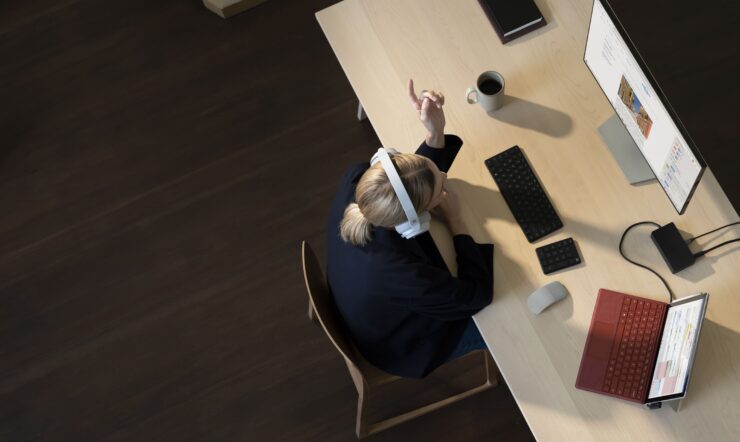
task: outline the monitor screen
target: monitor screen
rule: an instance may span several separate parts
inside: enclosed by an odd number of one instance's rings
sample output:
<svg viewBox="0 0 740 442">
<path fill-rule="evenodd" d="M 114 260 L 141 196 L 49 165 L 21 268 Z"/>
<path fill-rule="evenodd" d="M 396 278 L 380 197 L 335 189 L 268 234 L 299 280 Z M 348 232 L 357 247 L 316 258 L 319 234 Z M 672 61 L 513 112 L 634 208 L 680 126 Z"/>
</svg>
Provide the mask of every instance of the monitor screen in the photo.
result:
<svg viewBox="0 0 740 442">
<path fill-rule="evenodd" d="M 704 170 L 704 164 L 690 140 L 688 134 L 678 119 L 616 19 L 610 9 L 599 0 L 594 1 L 584 57 L 585 62 L 668 196 L 677 211 L 682 214 Z"/>
<path fill-rule="evenodd" d="M 669 306 L 667 313 L 650 388 L 648 399 L 676 395 L 684 392 L 692 361 L 700 327 L 704 314 L 706 297 L 701 297 L 687 302 Z"/>
</svg>

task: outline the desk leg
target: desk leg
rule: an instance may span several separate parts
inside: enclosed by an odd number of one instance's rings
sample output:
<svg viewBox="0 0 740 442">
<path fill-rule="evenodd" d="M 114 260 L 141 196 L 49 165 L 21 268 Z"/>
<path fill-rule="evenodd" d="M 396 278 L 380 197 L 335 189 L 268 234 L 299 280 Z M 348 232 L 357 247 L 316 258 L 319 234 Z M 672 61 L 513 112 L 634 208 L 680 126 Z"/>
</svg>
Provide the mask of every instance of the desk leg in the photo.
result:
<svg viewBox="0 0 740 442">
<path fill-rule="evenodd" d="M 364 120 L 368 117 L 367 116 L 361 103 L 359 102 L 358 101 L 357 115 L 357 119 L 360 121 Z"/>
<path fill-rule="evenodd" d="M 486 373 L 486 384 L 492 386 L 497 386 L 499 373 L 498 368 L 488 350 L 482 350 L 483 355 L 485 363 Z"/>
</svg>

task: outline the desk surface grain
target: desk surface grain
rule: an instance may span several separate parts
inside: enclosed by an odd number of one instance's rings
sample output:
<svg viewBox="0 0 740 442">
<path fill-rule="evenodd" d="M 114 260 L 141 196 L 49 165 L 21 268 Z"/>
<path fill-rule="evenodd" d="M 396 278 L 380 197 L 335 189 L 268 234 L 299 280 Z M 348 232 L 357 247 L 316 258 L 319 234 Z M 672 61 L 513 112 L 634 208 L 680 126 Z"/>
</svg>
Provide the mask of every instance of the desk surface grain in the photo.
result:
<svg viewBox="0 0 740 442">
<path fill-rule="evenodd" d="M 591 6 L 590 0 L 537 1 L 549 25 L 503 46 L 475 0 L 452 2 L 445 0 L 346 0 L 316 14 L 320 25 L 384 145 L 411 152 L 423 137 L 423 130 L 406 99 L 405 86 L 411 76 L 420 88 L 442 90 L 446 96 L 447 132 L 460 135 L 466 142 L 449 174 L 449 186 L 462 196 L 464 216 L 477 240 L 496 244 L 494 302 L 474 317 L 535 436 L 541 440 L 737 440 L 740 436 L 740 300 L 737 291 L 740 286 L 740 245 L 728 246 L 709 255 L 678 275 L 671 275 L 649 240 L 649 229 L 635 230 L 624 247 L 632 258 L 656 268 L 668 280 L 678 297 L 706 290 L 711 295 L 689 393 L 678 412 L 666 407 L 653 412 L 631 403 L 575 389 L 574 384 L 598 289 L 603 287 L 666 301 L 666 291 L 655 276 L 622 260 L 617 251 L 620 235 L 627 226 L 638 221 L 675 222 L 681 231 L 697 234 L 739 218 L 708 169 L 684 215 L 678 216 L 657 182 L 634 187 L 627 183 L 599 137 L 597 127 L 613 113 L 611 107 L 582 60 Z M 564 222 L 564 228 L 535 244 L 528 244 L 482 161 L 515 144 L 522 147 Z M 498 70 L 506 79 L 507 103 L 493 116 L 486 115 L 478 106 L 465 103 L 464 92 L 484 70 Z M 584 261 L 580 266 L 546 276 L 541 273 L 534 248 L 567 237 L 575 238 Z M 571 295 L 538 317 L 527 310 L 526 297 L 536 288 L 555 279 L 564 283 Z M 450 237 L 440 224 L 434 224 L 431 232 L 451 268 L 455 267 Z M 704 237 L 699 247 L 733 237 L 733 231 Z"/>
</svg>

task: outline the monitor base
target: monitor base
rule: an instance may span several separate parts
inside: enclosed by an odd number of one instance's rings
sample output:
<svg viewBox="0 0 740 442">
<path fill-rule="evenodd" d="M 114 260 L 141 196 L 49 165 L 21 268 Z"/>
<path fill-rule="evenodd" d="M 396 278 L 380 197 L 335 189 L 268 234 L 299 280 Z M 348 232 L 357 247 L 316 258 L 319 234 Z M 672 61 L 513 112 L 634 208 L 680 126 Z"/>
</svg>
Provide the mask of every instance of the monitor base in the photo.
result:
<svg viewBox="0 0 740 442">
<path fill-rule="evenodd" d="M 630 184 L 635 184 L 647 182 L 656 178 L 642 154 L 618 116 L 614 114 L 607 120 L 598 129 L 600 136 L 607 146 L 613 157 L 620 167 L 625 177 Z"/>
</svg>

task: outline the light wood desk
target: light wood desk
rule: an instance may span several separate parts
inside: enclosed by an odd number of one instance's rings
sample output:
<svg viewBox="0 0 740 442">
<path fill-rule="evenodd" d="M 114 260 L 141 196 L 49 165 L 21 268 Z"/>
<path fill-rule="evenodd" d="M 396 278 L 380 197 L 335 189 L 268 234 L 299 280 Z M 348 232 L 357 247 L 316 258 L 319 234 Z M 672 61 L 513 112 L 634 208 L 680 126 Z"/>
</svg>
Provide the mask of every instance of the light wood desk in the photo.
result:
<svg viewBox="0 0 740 442">
<path fill-rule="evenodd" d="M 672 221 L 682 230 L 696 235 L 739 218 L 710 172 L 706 172 L 684 216 L 678 216 L 658 183 L 630 187 L 599 137 L 597 127 L 614 112 L 582 60 L 591 5 L 591 0 L 537 1 L 549 25 L 507 45 L 502 45 L 476 0 L 346 0 L 318 13 L 317 18 L 383 145 L 410 152 L 417 147 L 424 133 L 406 98 L 406 79 L 413 77 L 419 89 L 438 89 L 446 94 L 447 132 L 461 136 L 466 142 L 450 172 L 450 186 L 462 196 L 464 215 L 477 240 L 496 244 L 494 302 L 474 317 L 503 375 L 538 440 L 596 441 L 619 440 L 740 440 L 740 246 L 725 246 L 678 275 L 671 275 L 649 239 L 649 229 L 636 229 L 626 243 L 627 254 L 657 269 L 668 280 L 679 298 L 704 290 L 711 295 L 689 394 L 678 413 L 667 407 L 653 412 L 623 401 L 575 389 L 574 384 L 598 289 L 602 287 L 666 301 L 666 290 L 655 276 L 622 260 L 616 248 L 621 234 L 628 225 L 646 219 L 663 224 Z M 515 144 L 523 148 L 565 224 L 563 229 L 534 245 L 527 242 L 483 164 L 484 159 Z M 504 75 L 509 102 L 493 118 L 463 100 L 464 92 L 483 70 L 496 70 Z M 543 275 L 536 258 L 534 247 L 571 236 L 578 242 L 584 264 L 549 276 Z M 538 317 L 527 311 L 526 298 L 537 287 L 557 279 L 568 288 L 570 296 Z M 455 267 L 449 234 L 438 224 L 431 230 L 451 269 Z M 711 237 L 714 243 L 737 235 L 737 230 Z"/>
</svg>

